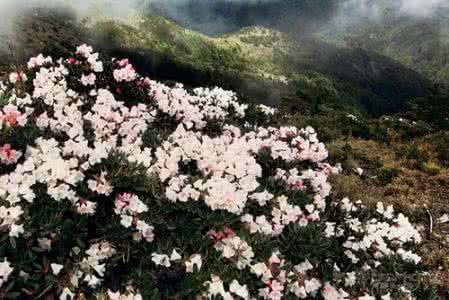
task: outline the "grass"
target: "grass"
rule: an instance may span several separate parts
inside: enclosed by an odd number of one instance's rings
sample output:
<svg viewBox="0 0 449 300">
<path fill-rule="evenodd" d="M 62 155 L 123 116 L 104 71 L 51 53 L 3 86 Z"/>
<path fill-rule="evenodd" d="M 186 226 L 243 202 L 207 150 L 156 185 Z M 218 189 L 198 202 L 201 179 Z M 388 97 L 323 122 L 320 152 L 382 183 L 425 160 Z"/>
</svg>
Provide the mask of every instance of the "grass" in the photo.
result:
<svg viewBox="0 0 449 300">
<path fill-rule="evenodd" d="M 367 205 L 373 207 L 378 201 L 393 205 L 401 210 L 406 212 L 419 223 L 423 225 L 422 231 L 424 239 L 421 249 L 422 258 L 432 267 L 428 277 L 429 282 L 443 290 L 448 289 L 449 277 L 449 241 L 447 237 L 449 233 L 449 224 L 435 224 L 435 220 L 449 211 L 449 169 L 441 165 L 434 152 L 429 149 L 430 145 L 421 140 L 419 143 L 429 156 L 429 162 L 421 169 L 417 169 L 412 157 L 398 156 L 394 149 L 400 149 L 411 146 L 406 143 L 396 142 L 393 147 L 378 142 L 355 139 L 347 141 L 340 140 L 332 144 L 330 148 L 335 154 L 338 149 L 342 149 L 346 144 L 350 145 L 352 153 L 349 158 L 354 166 L 364 166 L 364 175 L 360 176 L 349 170 L 333 179 L 334 194 L 337 198 L 348 197 L 354 200 L 361 200 Z M 363 153 L 364 157 L 370 157 L 372 167 L 357 154 Z M 388 176 L 388 172 L 394 173 L 386 182 L 384 177 Z M 432 232 L 430 232 L 430 218 L 432 218 L 433 225 Z"/>
</svg>

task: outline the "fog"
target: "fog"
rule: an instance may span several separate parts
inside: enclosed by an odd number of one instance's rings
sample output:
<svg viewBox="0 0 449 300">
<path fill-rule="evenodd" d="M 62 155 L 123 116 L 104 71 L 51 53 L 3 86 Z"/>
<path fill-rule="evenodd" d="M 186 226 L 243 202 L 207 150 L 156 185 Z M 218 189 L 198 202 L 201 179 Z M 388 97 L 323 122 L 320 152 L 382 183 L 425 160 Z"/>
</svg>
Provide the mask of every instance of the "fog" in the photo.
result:
<svg viewBox="0 0 449 300">
<path fill-rule="evenodd" d="M 77 16 L 82 17 L 89 15 L 94 15 L 99 12 L 101 15 L 118 16 L 125 16 L 132 12 L 144 2 L 143 0 L 62 0 L 0 0 L 0 34 L 11 34 L 15 21 L 18 17 L 34 8 L 53 9 L 60 9 L 73 11 Z"/>
<path fill-rule="evenodd" d="M 271 26 L 283 30 L 291 30 L 306 31 L 331 24 L 337 24 L 342 26 L 356 24 L 367 20 L 381 21 L 386 12 L 392 13 L 399 16 L 407 16 L 421 18 L 431 18 L 445 10 L 449 10 L 449 1 L 445 0 L 318 0 L 311 1 L 301 0 L 161 0 L 0 0 L 0 34 L 10 33 L 16 18 L 31 8 L 38 7 L 52 9 L 72 9 L 78 16 L 83 17 L 87 15 L 94 18 L 97 14 L 113 16 L 125 16 L 149 4 L 159 12 L 186 26 L 211 34 L 219 34 L 236 30 L 244 26 L 257 25 Z"/>
<path fill-rule="evenodd" d="M 386 15 L 399 17 L 428 18 L 440 17 L 449 10 L 449 0 L 443 0 L 317 0 L 311 1 L 299 0 L 167 0 L 153 0 L 149 2 L 163 13 L 184 25 L 211 34 L 219 34 L 236 30 L 245 26 L 258 25 L 271 26 L 284 31 L 297 31 L 302 34 L 324 27 L 341 29 L 348 25 L 357 25 L 368 21 L 373 22 L 382 22 Z"/>
</svg>

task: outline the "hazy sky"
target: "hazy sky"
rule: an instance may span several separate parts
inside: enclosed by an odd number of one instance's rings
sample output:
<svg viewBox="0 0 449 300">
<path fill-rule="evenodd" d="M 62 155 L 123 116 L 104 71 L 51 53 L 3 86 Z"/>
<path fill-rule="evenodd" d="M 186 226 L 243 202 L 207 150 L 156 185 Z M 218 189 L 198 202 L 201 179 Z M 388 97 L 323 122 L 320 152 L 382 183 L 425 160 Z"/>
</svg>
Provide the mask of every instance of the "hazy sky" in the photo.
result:
<svg viewBox="0 0 449 300">
<path fill-rule="evenodd" d="M 9 32 L 15 17 L 20 14 L 26 9 L 34 6 L 55 7 L 65 6 L 69 5 L 77 10 L 79 15 L 83 15 L 90 7 L 95 6 L 100 8 L 103 14 L 110 15 L 126 15 L 133 10 L 136 5 L 144 3 L 155 3 L 162 7 L 169 12 L 172 17 L 181 21 L 198 20 L 199 10 L 195 15 L 195 9 L 189 13 L 182 9 L 182 5 L 188 3 L 195 3 L 191 0 L 0 0 L 0 34 Z M 426 17 L 430 16 L 444 8 L 449 9 L 449 0 L 339 0 L 329 0 L 328 3 L 339 3 L 339 7 L 335 13 L 335 18 L 340 23 L 345 23 L 358 22 L 366 18 L 372 19 L 381 16 L 386 5 L 394 8 L 400 14 L 419 17 Z M 203 5 L 201 9 L 201 15 L 210 21 L 208 26 L 213 26 L 222 27 L 226 32 L 226 28 L 235 29 L 234 21 L 227 19 L 225 15 L 213 10 L 210 5 Z M 283 0 L 194 0 L 197 2 L 207 3 L 218 2 L 243 3 L 272 2 L 276 3 Z M 260 21 L 256 19 L 254 23 Z M 279 13 L 275 11 L 273 14 Z"/>
</svg>

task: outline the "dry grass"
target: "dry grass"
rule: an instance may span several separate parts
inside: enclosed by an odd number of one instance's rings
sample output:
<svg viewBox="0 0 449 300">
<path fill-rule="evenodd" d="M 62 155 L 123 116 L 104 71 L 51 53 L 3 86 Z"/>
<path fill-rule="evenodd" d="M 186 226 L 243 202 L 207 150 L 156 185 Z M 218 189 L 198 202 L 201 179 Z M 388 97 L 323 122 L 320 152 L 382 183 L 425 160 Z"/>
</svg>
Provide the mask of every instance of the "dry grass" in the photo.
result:
<svg viewBox="0 0 449 300">
<path fill-rule="evenodd" d="M 369 206 L 373 206 L 380 201 L 386 204 L 392 204 L 396 208 L 407 212 L 423 228 L 422 233 L 424 240 L 420 250 L 424 262 L 432 267 L 428 279 L 431 284 L 445 291 L 449 291 L 449 223 L 437 224 L 437 219 L 449 211 L 449 170 L 438 163 L 434 158 L 429 146 L 421 141 L 419 148 L 430 155 L 430 161 L 424 164 L 423 170 L 417 169 L 411 160 L 403 157 L 399 157 L 391 147 L 373 141 L 355 140 L 348 141 L 354 152 L 360 152 L 371 158 L 378 158 L 383 167 L 400 169 L 400 174 L 388 184 L 380 184 L 372 177 L 373 173 L 372 169 L 366 176 L 360 176 L 354 173 L 348 172 L 333 179 L 334 192 L 337 198 L 349 197 L 355 200 L 360 200 Z M 408 144 L 394 143 L 396 149 Z M 430 228 L 431 219 L 434 225 Z M 338 146 L 338 141 L 334 146 Z"/>
</svg>

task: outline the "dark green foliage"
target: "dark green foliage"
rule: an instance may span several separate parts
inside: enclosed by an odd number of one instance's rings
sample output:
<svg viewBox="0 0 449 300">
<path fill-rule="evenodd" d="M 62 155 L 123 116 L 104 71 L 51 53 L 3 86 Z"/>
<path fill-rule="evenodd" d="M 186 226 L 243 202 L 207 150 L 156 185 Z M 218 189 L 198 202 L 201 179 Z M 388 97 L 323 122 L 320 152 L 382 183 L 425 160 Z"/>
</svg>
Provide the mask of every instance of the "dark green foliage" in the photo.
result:
<svg viewBox="0 0 449 300">
<path fill-rule="evenodd" d="M 381 185 L 386 185 L 391 183 L 394 179 L 395 178 L 400 175 L 401 171 L 399 169 L 395 168 L 383 168 L 379 170 L 377 177 L 377 179 Z"/>
<path fill-rule="evenodd" d="M 414 294 L 418 300 L 433 300 L 442 299 L 437 295 L 437 290 L 434 288 L 429 287 L 425 284 L 421 282 L 417 285 L 419 286 L 415 286 L 412 290 Z"/>
<path fill-rule="evenodd" d="M 323 236 L 324 227 L 320 224 L 308 224 L 305 228 L 296 224 L 294 225 L 288 225 L 280 237 L 280 251 L 290 258 L 291 262 L 294 264 L 298 264 L 305 261 L 306 259 L 322 268 L 330 261 L 334 261 L 343 258 L 342 248 L 338 246 L 338 240 L 331 238 L 327 238 Z M 326 279 L 331 274 L 324 274 Z"/>
<path fill-rule="evenodd" d="M 0 95 L 0 106 L 2 106 L 6 104 L 8 100 L 8 98 L 2 95 L 1 97 Z"/>
<path fill-rule="evenodd" d="M 410 112 L 418 120 L 422 120 L 434 126 L 439 129 L 445 130 L 449 129 L 449 90 L 447 86 L 441 85 L 435 85 L 432 90 L 432 92 L 429 96 L 420 98 L 413 99 L 409 102 Z"/>
<path fill-rule="evenodd" d="M 447 131 L 441 131 L 430 137 L 430 141 L 433 148 L 436 154 L 438 159 L 442 162 L 446 164 L 449 163 L 449 132 Z"/>
<path fill-rule="evenodd" d="M 411 160 L 419 160 L 423 162 L 425 162 L 429 160 L 429 155 L 428 153 L 424 151 L 419 149 L 420 148 L 416 145 L 409 145 L 411 146 L 406 146 L 401 148 L 397 151 L 397 155 L 404 158 Z"/>
<path fill-rule="evenodd" d="M 163 141 L 159 130 L 153 128 L 149 128 L 144 134 L 142 139 L 143 141 L 144 146 L 147 147 L 155 148 L 159 146 Z"/>
</svg>

